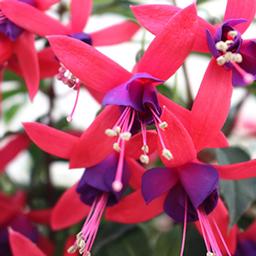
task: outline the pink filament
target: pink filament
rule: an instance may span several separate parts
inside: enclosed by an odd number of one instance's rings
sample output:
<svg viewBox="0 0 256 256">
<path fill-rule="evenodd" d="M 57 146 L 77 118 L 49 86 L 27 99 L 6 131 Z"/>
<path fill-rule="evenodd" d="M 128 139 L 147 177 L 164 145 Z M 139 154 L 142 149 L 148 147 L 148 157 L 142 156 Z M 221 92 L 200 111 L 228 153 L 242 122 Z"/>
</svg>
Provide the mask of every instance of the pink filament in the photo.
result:
<svg viewBox="0 0 256 256">
<path fill-rule="evenodd" d="M 187 210 L 188 206 L 187 197 L 185 199 L 185 205 L 184 220 L 184 225 L 183 229 L 182 244 L 180 254 L 180 256 L 182 256 L 184 252 L 185 244 L 186 233 L 187 225 Z"/>
<path fill-rule="evenodd" d="M 90 212 L 82 229 L 82 236 L 86 244 L 85 249 L 85 253 L 90 252 L 91 249 L 97 234 L 97 233 L 101 219 L 107 204 L 108 198 L 108 194 L 105 193 L 95 200 L 91 208 Z"/>
<path fill-rule="evenodd" d="M 141 121 L 140 120 L 142 135 L 143 141 L 143 145 L 146 146 L 147 144 L 147 137 L 146 128 L 145 124 Z"/>
<path fill-rule="evenodd" d="M 252 75 L 249 73 L 248 73 L 244 70 L 236 63 L 234 63 L 236 62 L 232 63 L 236 70 L 240 73 L 243 78 L 243 80 L 247 83 L 252 83 L 254 79 L 253 76 L 254 75 Z"/>
</svg>

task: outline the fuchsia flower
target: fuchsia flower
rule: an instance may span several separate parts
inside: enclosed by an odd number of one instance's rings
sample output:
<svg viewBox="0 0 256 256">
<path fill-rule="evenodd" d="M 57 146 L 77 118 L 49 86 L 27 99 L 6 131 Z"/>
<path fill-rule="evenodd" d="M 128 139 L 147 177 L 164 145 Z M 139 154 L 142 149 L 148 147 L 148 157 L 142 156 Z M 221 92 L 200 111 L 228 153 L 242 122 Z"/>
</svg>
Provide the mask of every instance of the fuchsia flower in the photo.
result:
<svg viewBox="0 0 256 256">
<path fill-rule="evenodd" d="M 232 72 L 232 82 L 234 86 L 243 86 L 251 83 L 255 80 L 256 70 L 255 68 L 256 64 L 256 42 L 254 39 L 250 40 L 243 40 L 241 35 L 249 26 L 253 20 L 256 10 L 256 0 L 228 0 L 223 23 L 213 26 L 201 18 L 198 18 L 198 28 L 196 34 L 196 38 L 193 50 L 201 52 L 210 52 L 217 61 L 218 65 L 223 66 Z M 181 9 L 174 6 L 166 5 L 141 5 L 132 7 L 134 13 L 139 22 L 150 31 L 155 34 L 158 34 L 164 28 L 171 16 Z"/>
<path fill-rule="evenodd" d="M 78 250 L 82 255 L 89 255 L 99 227 L 101 219 L 106 208 L 117 204 L 123 200 L 121 198 L 128 184 L 134 189 L 139 189 L 143 168 L 134 160 L 127 158 L 120 163 L 116 152 L 108 156 L 102 161 L 93 166 L 87 168 L 79 182 L 65 192 L 55 207 L 52 214 L 52 225 L 54 229 L 64 228 L 76 223 L 81 220 L 87 215 L 87 218 L 80 233 L 77 236 L 75 243 L 67 250 L 72 253 Z M 62 158 L 69 159 L 75 146 L 80 138 L 37 123 L 25 123 L 24 127 L 30 138 L 40 147 L 44 150 L 54 155 Z M 112 186 L 115 174 L 121 170 L 122 172 L 122 182 L 123 186 L 121 190 L 115 191 Z"/>
<path fill-rule="evenodd" d="M 15 3 L 21 4 L 21 6 L 25 6 L 29 8 L 39 9 L 43 11 L 47 9 L 56 2 L 56 0 L 52 1 L 30 0 L 12 0 L 10 1 L 0 1 L 0 39 L 1 43 L 0 62 L 2 71 L 8 64 L 8 61 L 11 60 L 18 64 L 20 70 L 25 80 L 28 90 L 30 98 L 33 99 L 38 89 L 39 83 L 39 71 L 38 58 L 35 47 L 34 42 L 34 32 L 25 28 L 31 18 L 31 14 L 19 13 L 18 8 L 19 6 L 15 7 L 18 9 L 12 9 L 15 13 L 16 16 L 26 17 L 27 21 L 23 23 L 19 24 L 9 18 L 8 13 L 6 13 L 5 6 L 7 2 L 10 4 Z M 51 28 L 48 27 L 44 27 L 45 32 Z M 50 33 L 47 31 L 46 35 Z"/>
<path fill-rule="evenodd" d="M 50 241 L 44 237 L 40 235 L 37 229 L 32 222 L 36 221 L 34 222 L 45 224 L 49 224 L 50 210 L 39 210 L 35 211 L 25 212 L 24 211 L 26 200 L 25 194 L 21 192 L 17 192 L 14 196 L 7 196 L 0 192 L 0 208 L 1 212 L 0 221 L 0 255 L 3 256 L 13 255 L 16 256 L 20 255 L 20 251 L 11 253 L 10 242 L 10 237 L 8 234 L 8 229 L 10 228 L 22 234 L 30 240 L 34 242 L 48 255 L 52 255 L 53 251 L 53 247 Z"/>
<path fill-rule="evenodd" d="M 56 55 L 65 66 L 89 88 L 99 92 L 105 96 L 103 100 L 103 105 L 108 105 L 95 120 L 91 126 L 86 130 L 79 140 L 74 149 L 70 158 L 70 163 L 71 167 L 88 167 L 92 166 L 106 158 L 114 149 L 120 153 L 119 162 L 123 162 L 126 144 L 130 140 L 131 136 L 141 129 L 143 134 L 136 136 L 134 144 L 139 145 L 140 159 L 143 163 L 148 163 L 148 154 L 153 150 L 149 146 L 150 141 L 147 137 L 146 126 L 154 123 L 157 129 L 157 133 L 161 146 L 161 154 L 167 159 L 172 159 L 172 154 L 167 147 L 163 138 L 164 128 L 169 125 L 160 118 L 162 111 L 162 107 L 158 100 L 158 95 L 155 87 L 171 76 L 180 67 L 192 48 L 194 33 L 194 25 L 196 17 L 195 7 L 192 5 L 179 13 L 171 19 L 163 32 L 159 34 L 151 44 L 140 61 L 134 68 L 133 74 L 127 71 L 103 55 L 93 48 L 76 40 L 66 37 L 51 37 L 49 40 Z M 122 188 L 121 178 L 123 173 L 117 172 L 113 185 L 117 191 Z M 178 50 L 182 47 L 182 51 Z"/>
<path fill-rule="evenodd" d="M 187 222 L 199 220 L 203 233 L 204 238 L 208 253 L 212 252 L 218 255 L 222 255 L 220 247 L 214 235 L 213 227 L 210 225 L 210 221 L 207 215 L 216 207 L 218 196 L 218 188 L 219 178 L 228 179 L 240 179 L 256 177 L 256 160 L 235 164 L 222 166 L 206 164 L 201 162 L 197 159 L 195 147 L 189 135 L 180 122 L 172 116 L 172 121 L 167 119 L 169 124 L 176 122 L 172 125 L 168 125 L 169 129 L 176 127 L 171 133 L 174 138 L 179 137 L 178 142 L 170 138 L 169 142 L 174 152 L 178 151 L 183 154 L 181 159 L 175 158 L 168 162 L 165 161 L 166 168 L 154 168 L 145 172 L 142 178 L 142 188 L 130 195 L 122 202 L 118 205 L 109 210 L 108 220 L 112 218 L 121 222 L 130 223 L 139 222 L 148 220 L 164 211 L 177 222 L 184 222 L 183 247 L 182 245 L 181 255 L 183 254 L 185 238 L 186 226 Z M 215 231 L 221 239 L 224 244 L 225 242 L 219 230 L 217 223 L 215 222 L 214 227 Z M 151 201 L 155 201 L 162 202 L 162 208 L 155 208 L 154 204 L 151 209 Z M 230 254 L 225 243 L 226 252 L 229 256 Z M 141 192 L 144 199 L 148 206 L 143 201 L 141 197 Z"/>
<path fill-rule="evenodd" d="M 18 1 L 3 0 L 0 4 L 0 7 L 5 16 L 13 22 L 27 30 L 42 36 L 51 35 L 57 35 L 64 34 L 88 44 L 95 46 L 113 45 L 127 41 L 138 31 L 139 27 L 134 21 L 125 21 L 89 34 L 83 32 L 85 26 L 91 13 L 93 1 L 91 0 L 75 0 L 71 1 L 71 18 L 69 23 L 66 27 L 56 20 L 47 15 L 42 11 L 37 8 L 28 5 Z M 47 72 L 43 73 L 41 77 L 46 77 L 57 73 L 56 66 L 56 59 L 54 55 L 48 48 L 42 51 L 39 57 L 39 60 L 43 60 L 48 59 L 47 66 L 42 65 L 40 70 L 45 70 L 47 67 Z M 61 68 L 59 70 L 58 79 L 62 80 L 63 82 L 77 91 L 79 95 L 80 82 L 73 78 L 72 74 L 61 64 Z M 11 63 L 11 68 L 20 74 L 20 70 L 15 63 Z M 52 65 L 49 67 L 49 62 Z"/>
</svg>

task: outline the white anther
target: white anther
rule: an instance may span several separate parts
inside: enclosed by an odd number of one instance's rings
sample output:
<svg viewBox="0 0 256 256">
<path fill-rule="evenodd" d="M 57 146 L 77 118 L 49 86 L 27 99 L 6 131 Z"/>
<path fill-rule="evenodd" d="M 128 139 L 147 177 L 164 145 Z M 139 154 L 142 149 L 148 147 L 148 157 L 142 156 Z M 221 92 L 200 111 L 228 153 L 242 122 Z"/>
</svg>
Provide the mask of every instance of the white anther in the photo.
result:
<svg viewBox="0 0 256 256">
<path fill-rule="evenodd" d="M 68 70 L 66 70 L 64 74 L 64 77 L 70 79 L 72 78 L 72 73 Z"/>
<path fill-rule="evenodd" d="M 76 245 L 77 243 L 77 245 L 80 249 L 84 249 L 86 245 L 86 244 L 83 238 L 79 238 L 81 239 L 78 239 Z"/>
<path fill-rule="evenodd" d="M 120 137 L 122 140 L 129 141 L 132 135 L 130 132 L 124 132 L 120 134 Z"/>
<path fill-rule="evenodd" d="M 115 181 L 112 183 L 112 187 L 115 192 L 120 192 L 122 190 L 123 186 L 123 184 L 119 181 Z"/>
<path fill-rule="evenodd" d="M 145 154 L 141 154 L 140 157 L 140 162 L 144 164 L 148 164 L 149 162 L 149 157 Z"/>
<path fill-rule="evenodd" d="M 222 41 L 220 41 L 216 43 L 215 46 L 217 50 L 224 52 L 226 52 L 227 48 L 228 50 L 228 45 L 224 42 Z"/>
<path fill-rule="evenodd" d="M 234 61 L 237 63 L 241 63 L 243 60 L 243 58 L 241 54 L 237 53 L 232 55 L 234 56 Z"/>
<path fill-rule="evenodd" d="M 106 135 L 110 137 L 114 137 L 118 135 L 117 134 L 113 129 L 106 129 L 105 132 Z"/>
<path fill-rule="evenodd" d="M 168 127 L 168 123 L 164 121 L 160 123 L 159 126 L 162 130 L 166 130 L 164 129 Z"/>
<path fill-rule="evenodd" d="M 71 254 L 74 254 L 77 250 L 78 249 L 77 245 L 73 245 L 67 249 L 67 252 Z"/>
<path fill-rule="evenodd" d="M 171 150 L 169 150 L 165 148 L 165 149 L 162 150 L 162 156 L 166 158 L 168 160 L 174 159 L 173 158 L 173 156 L 171 152 L 169 151 Z"/>
<path fill-rule="evenodd" d="M 233 56 L 233 53 L 231 52 L 226 52 L 224 56 L 224 57 L 226 61 L 227 62 L 233 61 L 232 60 Z"/>
<path fill-rule="evenodd" d="M 219 56 L 217 59 L 217 64 L 221 66 L 223 66 L 226 62 L 226 60 L 224 56 Z"/>
<path fill-rule="evenodd" d="M 120 145 L 119 147 L 119 142 L 118 144 L 117 142 L 113 144 L 113 148 L 116 152 L 120 152 L 121 150 Z"/>
<path fill-rule="evenodd" d="M 216 254 L 212 252 L 208 252 L 207 251 L 206 256 L 216 256 Z"/>
<path fill-rule="evenodd" d="M 145 153 L 149 153 L 149 149 L 148 145 L 143 145 L 141 148 L 141 150 Z"/>
<path fill-rule="evenodd" d="M 114 130 L 118 135 L 121 131 L 121 127 L 117 126 L 115 128 L 114 126 Z"/>
<path fill-rule="evenodd" d="M 228 33 L 228 37 L 229 36 L 233 38 L 235 38 L 238 34 L 238 32 L 234 30 L 233 31 L 229 31 Z"/>
</svg>

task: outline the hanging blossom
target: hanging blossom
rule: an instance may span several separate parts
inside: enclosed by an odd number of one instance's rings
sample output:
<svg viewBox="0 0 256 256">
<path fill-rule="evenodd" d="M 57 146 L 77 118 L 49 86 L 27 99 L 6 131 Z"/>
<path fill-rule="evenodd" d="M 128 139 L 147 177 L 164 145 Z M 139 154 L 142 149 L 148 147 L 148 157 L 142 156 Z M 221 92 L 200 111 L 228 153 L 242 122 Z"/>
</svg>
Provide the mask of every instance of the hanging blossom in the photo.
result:
<svg viewBox="0 0 256 256">
<path fill-rule="evenodd" d="M 158 98 L 158 94 L 155 87 L 170 77 L 180 67 L 192 48 L 194 35 L 194 25 L 196 18 L 195 7 L 192 5 L 182 11 L 169 22 L 165 30 L 157 36 L 155 40 L 151 43 L 144 55 L 134 68 L 133 73 L 127 71 L 111 60 L 93 48 L 76 40 L 66 37 L 59 36 L 48 38 L 55 54 L 66 67 L 88 87 L 105 95 L 103 101 L 105 108 L 88 129 L 84 133 L 74 149 L 71 158 L 71 167 L 91 166 L 101 161 L 114 150 L 119 153 L 120 162 L 124 162 L 125 148 L 127 143 L 136 132 L 141 130 L 143 138 L 139 146 L 141 163 L 149 163 L 149 155 L 153 149 L 149 147 L 150 141 L 147 137 L 146 127 L 153 124 L 155 125 L 161 148 L 160 154 L 169 160 L 173 157 L 163 138 L 164 131 L 168 124 L 161 118 L 162 108 L 159 103 Z M 121 190 L 123 185 L 121 181 L 122 173 L 117 172 L 113 185 L 116 191 Z"/>
<path fill-rule="evenodd" d="M 30 98 L 33 99 L 36 94 L 38 90 L 39 84 L 39 76 L 40 78 L 39 69 L 38 56 L 35 48 L 34 41 L 34 37 L 35 31 L 27 29 L 27 28 L 32 17 L 31 14 L 20 12 L 19 5 L 23 6 L 27 7 L 28 9 L 35 8 L 39 13 L 39 9 L 43 12 L 56 2 L 56 0 L 52 1 L 30 0 L 13 0 L 11 1 L 0 1 L 0 42 L 1 46 L 0 55 L 0 67 L 1 73 L 3 73 L 4 69 L 13 63 L 17 66 L 20 71 L 19 73 L 23 76 L 27 86 Z M 26 21 L 21 24 L 14 21 L 10 18 L 6 10 L 6 5 L 13 3 L 17 3 L 18 5 L 17 7 L 9 9 L 10 12 L 13 12 L 16 17 L 26 17 Z M 61 31 L 62 27 L 58 22 L 55 27 L 43 26 L 43 35 L 49 35 L 52 29 L 56 35 L 56 26 L 57 26 L 57 30 Z M 40 21 L 43 22 L 44 20 Z"/>
<path fill-rule="evenodd" d="M 149 220 L 164 211 L 166 213 L 177 222 L 184 222 L 184 227 L 181 252 L 180 255 L 183 255 L 186 233 L 186 227 L 188 222 L 195 221 L 199 221 L 207 250 L 207 256 L 212 255 L 216 255 L 231 254 L 218 226 L 217 222 L 209 219 L 209 215 L 216 206 L 218 199 L 218 186 L 220 178 L 237 180 L 254 177 L 256 176 L 255 168 L 256 160 L 236 164 L 220 166 L 207 164 L 200 162 L 197 158 L 197 153 L 191 138 L 180 122 L 166 110 L 164 114 L 167 120 L 174 123 L 171 127 L 173 136 L 179 138 L 179 143 L 170 139 L 170 142 L 173 146 L 173 150 L 177 155 L 182 153 L 186 150 L 181 159 L 174 159 L 169 162 L 165 162 L 166 167 L 162 168 L 154 168 L 146 171 L 142 178 L 142 188 L 129 196 L 119 205 L 112 208 L 112 212 L 108 211 L 108 219 L 114 218 L 121 222 L 132 223 Z M 120 212 L 119 207 L 125 208 Z M 132 207 L 131 200 L 136 207 Z M 223 245 L 224 251 L 220 250 Z M 213 221 L 214 226 L 210 225 Z M 115 215 L 119 211 L 119 215 Z M 168 120 L 167 115 L 170 115 Z M 151 201 L 154 202 L 151 206 Z"/>
<path fill-rule="evenodd" d="M 28 239 L 33 242 L 37 244 L 48 255 L 53 255 L 53 246 L 49 240 L 45 237 L 41 235 L 33 223 L 34 222 L 42 224 L 49 224 L 50 218 L 50 210 L 46 210 L 24 211 L 26 203 L 26 195 L 22 192 L 18 192 L 12 196 L 8 196 L 0 192 L 0 208 L 1 212 L 0 223 L 0 255 L 4 256 L 9 255 L 20 255 L 20 251 L 15 253 L 11 254 L 11 250 L 10 237 L 8 230 L 12 229 L 19 233 L 24 235 Z"/>
<path fill-rule="evenodd" d="M 206 21 L 199 17 L 198 20 L 198 29 L 196 33 L 196 38 L 193 50 L 206 53 L 210 52 L 218 64 L 218 65 L 223 66 L 232 72 L 232 82 L 234 86 L 244 86 L 250 84 L 255 80 L 256 70 L 256 43 L 255 39 L 247 40 L 242 40 L 242 35 L 252 22 L 254 18 L 256 10 L 256 0 L 228 0 L 223 23 L 213 26 Z M 180 9 L 174 6 L 166 5 L 143 5 L 132 7 L 133 12 L 140 23 L 155 35 L 162 31 L 164 27 L 172 16 L 177 13 Z"/>
<path fill-rule="evenodd" d="M 90 255 L 91 250 L 98 231 L 101 220 L 106 209 L 124 200 L 121 197 L 129 184 L 134 189 L 138 189 L 140 185 L 143 168 L 134 160 L 128 158 L 121 162 L 119 160 L 118 154 L 114 152 L 108 156 L 102 161 L 93 166 L 87 167 L 80 181 L 64 193 L 64 194 L 53 209 L 51 222 L 54 230 L 65 228 L 78 222 L 87 216 L 86 220 L 81 230 L 77 235 L 76 240 L 72 246 L 68 250 L 69 253 L 74 253 L 77 251 L 84 255 Z M 37 123 L 25 123 L 24 127 L 30 138 L 41 148 L 47 152 L 59 157 L 69 160 L 73 150 L 80 138 Z M 122 173 L 122 189 L 117 191 L 113 188 L 112 184 L 117 173 Z"/>
<path fill-rule="evenodd" d="M 71 1 L 70 12 L 70 20 L 67 26 L 63 25 L 56 20 L 48 16 L 43 12 L 34 7 L 25 5 L 17 1 L 8 1 L 3 0 L 2 9 L 7 17 L 17 24 L 24 27 L 28 30 L 33 32 L 41 36 L 52 35 L 65 35 L 90 45 L 97 46 L 103 46 L 112 45 L 128 41 L 137 32 L 140 27 L 134 22 L 129 20 L 107 27 L 95 32 L 87 33 L 83 32 L 92 11 L 93 4 L 93 0 L 75 0 Z M 71 122 L 78 101 L 81 84 L 80 79 L 75 76 L 66 68 L 64 64 L 60 62 L 58 65 L 54 65 L 57 61 L 56 57 L 49 47 L 46 47 L 40 54 L 39 59 L 48 59 L 48 62 L 41 69 L 47 69 L 52 68 L 51 70 L 47 70 L 41 77 L 48 77 L 57 74 L 57 78 L 65 84 L 76 91 L 76 96 L 75 103 L 70 115 L 66 119 Z M 102 99 L 102 95 L 89 89 L 90 93 L 98 100 Z M 11 68 L 17 71 L 17 68 L 11 62 Z M 49 67 L 49 62 L 52 65 Z"/>
</svg>

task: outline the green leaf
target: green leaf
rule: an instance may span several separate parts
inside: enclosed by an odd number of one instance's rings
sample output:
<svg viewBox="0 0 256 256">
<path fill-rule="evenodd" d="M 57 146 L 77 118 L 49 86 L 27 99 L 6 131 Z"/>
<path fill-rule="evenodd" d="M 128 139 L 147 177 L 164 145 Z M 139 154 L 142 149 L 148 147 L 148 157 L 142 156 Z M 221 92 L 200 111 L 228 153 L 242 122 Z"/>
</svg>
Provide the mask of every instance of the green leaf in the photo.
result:
<svg viewBox="0 0 256 256">
<path fill-rule="evenodd" d="M 115 255 L 116 256 L 151 256 L 152 254 L 148 239 L 146 235 L 140 227 L 136 226 L 128 226 L 108 224 L 109 225 L 108 230 L 103 238 L 99 236 L 98 240 L 98 244 L 95 245 L 94 250 L 94 256 L 111 256 Z M 99 231 L 102 232 L 102 227 Z"/>
<path fill-rule="evenodd" d="M 182 232 L 181 227 L 176 225 L 170 232 L 160 234 L 159 238 L 157 239 L 153 254 L 153 256 L 160 256 L 158 255 L 165 256 L 174 256 L 179 255 L 180 250 L 181 246 L 182 236 Z"/>
<path fill-rule="evenodd" d="M 230 227 L 237 223 L 240 218 L 243 214 L 251 205 L 255 201 L 256 195 L 256 179 L 254 178 L 252 179 L 248 179 L 236 181 L 221 181 L 220 185 L 221 189 L 221 193 L 227 205 L 229 210 L 230 220 Z M 227 149 L 217 149 L 216 152 L 217 159 L 219 163 L 224 165 L 238 162 L 242 162 L 250 160 L 250 156 L 245 151 L 240 148 L 236 147 L 232 147 Z"/>
<path fill-rule="evenodd" d="M 9 123 L 15 116 L 18 112 L 22 106 L 22 104 L 21 103 L 17 103 L 17 104 L 12 105 L 9 109 L 5 110 L 3 114 L 3 118 L 6 123 Z"/>
</svg>

